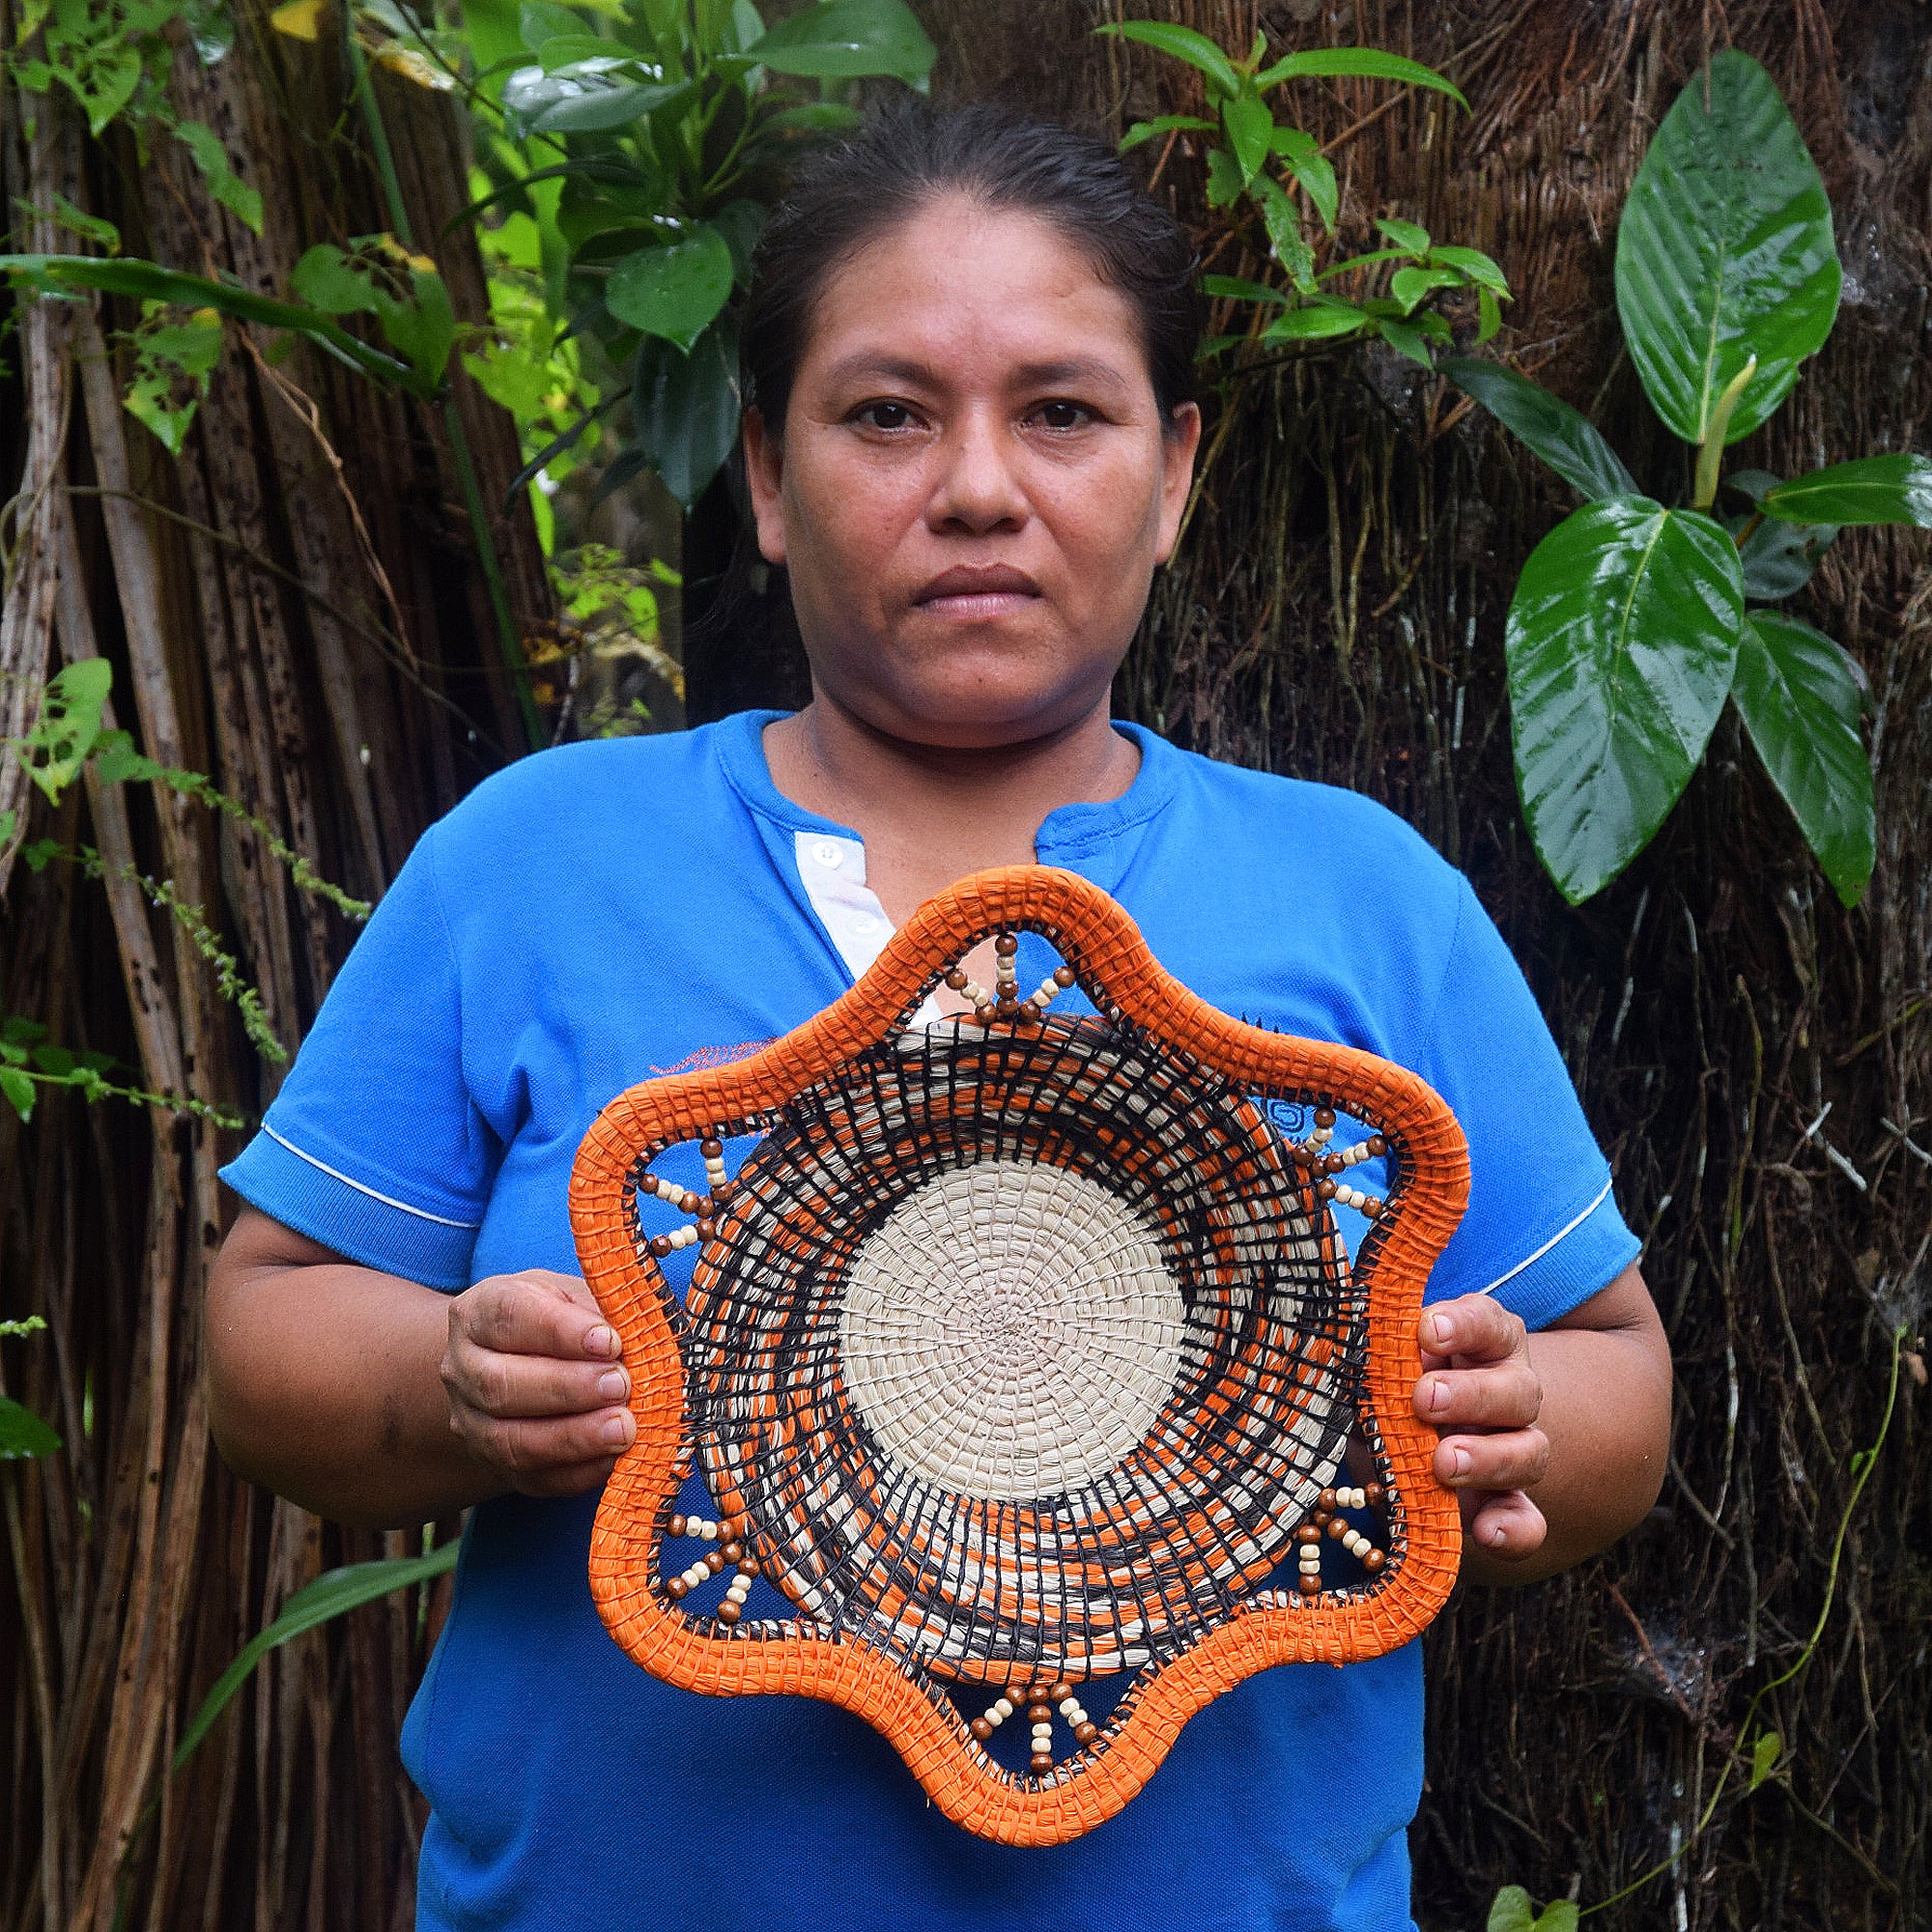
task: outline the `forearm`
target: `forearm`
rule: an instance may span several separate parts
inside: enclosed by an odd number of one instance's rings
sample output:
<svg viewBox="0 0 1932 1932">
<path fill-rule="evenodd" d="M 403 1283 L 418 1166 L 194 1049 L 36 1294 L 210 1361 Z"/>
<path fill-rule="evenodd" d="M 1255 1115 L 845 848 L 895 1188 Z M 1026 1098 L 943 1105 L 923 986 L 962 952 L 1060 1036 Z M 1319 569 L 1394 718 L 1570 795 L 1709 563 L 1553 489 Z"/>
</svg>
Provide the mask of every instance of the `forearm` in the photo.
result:
<svg viewBox="0 0 1932 1932">
<path fill-rule="evenodd" d="M 502 1489 L 501 1480 L 474 1459 L 451 1428 L 449 1405 L 438 1371 L 448 1336 L 448 1297 L 424 1286 L 340 1262 L 245 1270 L 223 1256 L 211 1285 L 207 1324 L 212 1427 L 217 1448 L 237 1472 L 331 1520 L 368 1527 L 402 1527 L 448 1515 Z"/>
<path fill-rule="evenodd" d="M 1523 1584 L 1552 1575 L 1606 1548 L 1640 1521 L 1659 1494 L 1667 1459 L 1671 1386 L 1667 1346 L 1644 1287 L 1634 1269 L 1605 1295 L 1614 1295 L 1622 1319 L 1607 1326 L 1560 1324 L 1528 1337 L 1529 1357 L 1544 1393 L 1538 1424 L 1549 1441 L 1547 1472 L 1525 1490 L 1548 1525 L 1541 1547 L 1516 1558 L 1467 1540 L 1463 1574 L 1471 1581 L 1492 1584 Z"/>
</svg>

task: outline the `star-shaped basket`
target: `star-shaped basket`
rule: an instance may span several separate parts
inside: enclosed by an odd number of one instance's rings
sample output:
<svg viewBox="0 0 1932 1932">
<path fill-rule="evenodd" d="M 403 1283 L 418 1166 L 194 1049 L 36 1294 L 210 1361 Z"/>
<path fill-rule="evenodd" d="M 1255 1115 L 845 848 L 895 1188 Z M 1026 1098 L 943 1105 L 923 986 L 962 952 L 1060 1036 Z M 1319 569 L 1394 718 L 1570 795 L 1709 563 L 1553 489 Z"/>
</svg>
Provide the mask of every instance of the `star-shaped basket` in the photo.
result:
<svg viewBox="0 0 1932 1932">
<path fill-rule="evenodd" d="M 1406 1642 L 1436 1613 L 1456 1578 L 1459 1510 L 1431 1473 L 1435 1435 L 1411 1411 L 1422 1291 L 1466 1200 L 1467 1151 L 1450 1110 L 1413 1074 L 1366 1053 L 1273 1035 L 1221 1015 L 1161 971 L 1124 911 L 1073 873 L 1018 867 L 977 874 L 920 908 L 853 990 L 805 1025 L 742 1063 L 642 1082 L 609 1105 L 582 1144 L 570 1206 L 584 1274 L 622 1342 L 638 1435 L 605 1487 L 591 1541 L 589 1583 L 607 1626 L 634 1659 L 668 1683 L 713 1695 L 789 1691 L 838 1702 L 880 1729 L 945 1814 L 981 1836 L 1022 1845 L 1064 1842 L 1114 1815 L 1153 1774 L 1189 1716 L 1252 1673 L 1282 1662 L 1362 1660 Z M 1041 934 L 1063 962 L 1030 994 L 1015 977 L 1019 933 Z M 705 1166 L 702 1195 L 652 1171 L 665 1151 L 696 1140 Z M 914 1016 L 943 980 L 975 1009 L 969 1018 L 919 1027 Z M 638 1208 L 651 1196 L 691 1217 L 673 1233 L 645 1236 Z M 745 1602 L 759 1576 L 788 1599 L 789 1616 L 748 1618 Z M 1351 1270 L 1330 1208 L 1338 1202 L 1370 1222 Z M 682 1304 L 658 1263 L 687 1244 L 700 1250 Z M 991 990 L 968 981 L 960 962 L 992 936 L 999 969 Z M 695 1468 L 719 1514 L 680 1515 L 677 1495 Z M 1350 1183 L 1366 1161 L 1387 1164 L 1383 1198 Z M 1047 1010 L 1074 983 L 1096 1010 L 1075 1018 Z M 1020 1763 L 995 1733 L 1018 1719 L 1031 1733 Z M 724 1141 L 762 1135 L 732 1176 Z M 1350 1437 L 1373 1476 L 1350 1481 Z M 1338 1114 L 1368 1130 L 1345 1143 Z"/>
</svg>

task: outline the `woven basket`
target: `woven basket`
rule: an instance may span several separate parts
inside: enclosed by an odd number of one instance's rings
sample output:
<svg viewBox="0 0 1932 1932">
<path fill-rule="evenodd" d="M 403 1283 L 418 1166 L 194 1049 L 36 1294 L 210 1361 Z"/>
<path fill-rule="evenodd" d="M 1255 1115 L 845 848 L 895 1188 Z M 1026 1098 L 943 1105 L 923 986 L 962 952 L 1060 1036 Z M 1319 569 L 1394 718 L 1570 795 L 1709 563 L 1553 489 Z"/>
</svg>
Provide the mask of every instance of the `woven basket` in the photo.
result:
<svg viewBox="0 0 1932 1932">
<path fill-rule="evenodd" d="M 1220 1015 L 1161 972 L 1124 912 L 1072 873 L 1019 867 L 976 875 L 922 907 L 853 990 L 809 1023 L 742 1063 L 641 1083 L 611 1103 L 582 1143 L 570 1206 L 586 1279 L 622 1341 L 638 1435 L 608 1482 L 592 1533 L 590 1588 L 614 1637 L 666 1682 L 714 1695 L 784 1690 L 837 1701 L 879 1728 L 948 1817 L 987 1838 L 1060 1843 L 1113 1816 L 1148 1779 L 1191 1713 L 1251 1673 L 1284 1662 L 1358 1660 L 1396 1648 L 1427 1625 L 1455 1582 L 1460 1513 L 1431 1473 L 1435 1436 L 1411 1412 L 1422 1289 L 1466 1198 L 1466 1150 L 1449 1110 L 1416 1076 L 1370 1055 L 1268 1034 Z M 971 1019 L 914 1027 L 924 997 L 989 935 L 1001 946 L 1001 978 Z M 1029 996 L 1013 979 L 1011 934 L 1041 933 L 1065 967 Z M 652 1172 L 667 1149 L 698 1141 L 710 1179 L 701 1197 Z M 643 1236 L 638 1201 L 656 1195 L 692 1217 L 675 1236 Z M 1350 1270 L 1330 1208 L 1337 1200 L 1373 1217 Z M 781 1591 L 791 1615 L 750 1619 L 742 1608 L 754 1576 Z M 682 1305 L 658 1262 L 684 1244 L 699 1250 Z M 675 1498 L 695 1467 L 718 1515 L 686 1519 Z M 1303 1108 L 1315 1130 L 1293 1139 L 1271 1123 L 1268 1102 Z M 1385 1199 L 1349 1185 L 1366 1156 L 1387 1161 Z M 1080 1018 L 1042 1010 L 1075 980 L 1097 1011 Z M 1001 1763 L 1000 1726 L 1032 1731 L 1024 1766 Z M 1338 1112 L 1370 1131 L 1348 1149 L 1328 1137 Z M 1351 1433 L 1375 1472 L 1353 1487 L 1346 1462 Z M 724 1140 L 763 1136 L 727 1177 Z M 1098 1722 L 1082 1700 L 1119 1694 Z"/>
</svg>

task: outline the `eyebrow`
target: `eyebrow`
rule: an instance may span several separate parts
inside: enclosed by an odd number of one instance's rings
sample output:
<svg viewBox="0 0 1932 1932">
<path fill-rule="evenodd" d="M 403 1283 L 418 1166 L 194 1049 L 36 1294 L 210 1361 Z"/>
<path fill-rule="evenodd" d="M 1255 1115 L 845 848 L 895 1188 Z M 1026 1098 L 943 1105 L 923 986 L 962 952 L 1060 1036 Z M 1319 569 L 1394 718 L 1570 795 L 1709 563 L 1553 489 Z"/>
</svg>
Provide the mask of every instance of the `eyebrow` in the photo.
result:
<svg viewBox="0 0 1932 1932">
<path fill-rule="evenodd" d="M 928 363 L 886 354 L 859 350 L 833 366 L 830 374 L 834 383 L 871 378 L 933 386 L 943 386 L 944 378 Z M 1018 364 L 1013 373 L 1017 384 L 1027 388 L 1094 381 L 1117 386 L 1123 381 L 1118 368 L 1098 358 L 1076 357 Z"/>
</svg>

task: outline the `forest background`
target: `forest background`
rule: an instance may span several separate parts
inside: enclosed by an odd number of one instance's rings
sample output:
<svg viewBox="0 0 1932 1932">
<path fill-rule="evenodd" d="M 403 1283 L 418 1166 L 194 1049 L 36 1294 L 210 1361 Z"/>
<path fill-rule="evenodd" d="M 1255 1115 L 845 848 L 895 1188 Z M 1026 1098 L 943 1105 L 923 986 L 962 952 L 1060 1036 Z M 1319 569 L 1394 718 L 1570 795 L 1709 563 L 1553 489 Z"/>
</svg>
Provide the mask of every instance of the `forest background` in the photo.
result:
<svg viewBox="0 0 1932 1932">
<path fill-rule="evenodd" d="M 309 339 L 231 322 L 216 356 L 200 310 L 1 295 L 0 473 L 8 479 L 0 653 L 0 809 L 15 811 L 0 926 L 11 1107 L 0 1107 L 0 1387 L 61 1443 L 0 1464 L 8 1546 L 0 1652 L 13 1721 L 1 1769 L 0 1927 L 407 1926 L 419 1814 L 394 1755 L 401 1714 L 438 1627 L 446 1577 L 397 1592 L 273 1649 L 191 1752 L 184 1733 L 231 1661 L 324 1571 L 448 1543 L 339 1531 L 234 1481 L 209 1454 L 198 1375 L 199 1294 L 228 1210 L 213 1175 L 266 1102 L 355 929 L 421 829 L 493 768 L 557 734 L 668 725 L 798 691 L 777 624 L 693 642 L 679 604 L 706 602 L 732 536 L 729 490 L 685 473 L 694 516 L 643 468 L 593 504 L 598 480 L 644 432 L 642 404 L 558 454 L 534 497 L 518 473 L 595 398 L 596 373 L 546 320 L 544 266 L 512 221 L 459 218 L 502 174 L 490 109 L 440 82 L 477 58 L 452 15 L 426 38 L 384 0 L 281 8 L 0 0 L 0 152 L 13 248 L 148 258 L 270 299 L 341 298 L 338 328 L 419 372 L 440 347 L 408 327 L 446 291 L 448 388 L 357 373 Z M 1728 711 L 1663 832 L 1607 890 L 1572 908 L 1530 849 L 1512 770 L 1502 630 L 1517 573 L 1573 499 L 1448 384 L 1381 339 L 1248 357 L 1220 391 L 1202 494 L 1122 681 L 1119 708 L 1210 754 L 1352 785 L 1391 804 L 1470 874 L 1533 981 L 1615 1170 L 1679 1367 L 1672 1468 L 1651 1521 L 1605 1557 L 1526 1593 L 1463 1592 L 1431 1635 L 1430 1778 L 1415 1842 L 1424 1926 L 1481 1925 L 1506 1884 L 1621 1927 L 1911 1927 L 1932 1913 L 1932 1477 L 1922 1352 L 1932 1180 L 1932 583 L 1922 536 L 1844 530 L 1793 604 L 1863 667 L 1878 810 L 1871 887 L 1842 906 Z M 1690 464 L 1651 412 L 1617 328 L 1611 271 L 1622 199 L 1663 110 L 1716 50 L 1747 49 L 1775 78 L 1824 174 L 1845 279 L 1839 325 L 1786 404 L 1735 455 L 1779 476 L 1927 442 L 1932 12 L 1919 0 L 1175 1 L 1154 11 L 1237 53 L 1362 43 L 1429 62 L 1468 99 L 1341 77 L 1298 85 L 1293 111 L 1338 169 L 1341 241 L 1372 248 L 1375 217 L 1404 218 L 1494 258 L 1515 295 L 1492 353 L 1591 413 L 1640 475 Z M 1103 0 L 919 0 L 942 99 L 999 96 L 1105 131 L 1207 104 L 1191 70 L 1092 29 L 1122 14 Z M 129 742 L 79 758 L 41 702 L 59 667 L 99 657 Z M 1148 148 L 1155 186 L 1214 244 L 1203 142 L 1181 133 Z M 108 17 L 85 88 L 34 89 L 18 59 Z M 321 243 L 360 287 L 298 266 Z M 111 41 L 149 47 L 130 84 Z M 194 1104 L 131 1105 L 106 1084 Z"/>
</svg>

